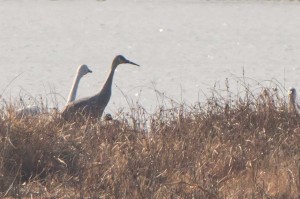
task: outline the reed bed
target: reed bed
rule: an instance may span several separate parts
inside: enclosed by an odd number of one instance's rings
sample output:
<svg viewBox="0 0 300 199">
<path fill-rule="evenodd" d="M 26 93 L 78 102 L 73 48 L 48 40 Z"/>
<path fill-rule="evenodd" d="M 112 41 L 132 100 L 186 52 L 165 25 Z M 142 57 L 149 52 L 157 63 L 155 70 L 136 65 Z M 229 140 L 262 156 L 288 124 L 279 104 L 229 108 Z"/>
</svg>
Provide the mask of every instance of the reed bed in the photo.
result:
<svg viewBox="0 0 300 199">
<path fill-rule="evenodd" d="M 174 103 L 171 99 L 168 106 L 162 103 L 155 113 L 150 114 L 140 105 L 132 106 L 130 113 L 119 112 L 117 119 L 102 121 L 89 119 L 79 122 L 69 123 L 60 118 L 59 114 L 42 114 L 35 116 L 16 117 L 16 107 L 8 104 L 1 110 L 0 127 L 0 196 L 11 198 L 198 198 L 300 198 L 300 118 L 296 110 L 289 108 L 287 101 L 280 89 L 261 87 L 258 92 L 246 88 L 244 92 L 233 96 L 227 87 L 224 97 L 221 92 L 214 92 L 205 102 L 192 105 Z"/>
</svg>

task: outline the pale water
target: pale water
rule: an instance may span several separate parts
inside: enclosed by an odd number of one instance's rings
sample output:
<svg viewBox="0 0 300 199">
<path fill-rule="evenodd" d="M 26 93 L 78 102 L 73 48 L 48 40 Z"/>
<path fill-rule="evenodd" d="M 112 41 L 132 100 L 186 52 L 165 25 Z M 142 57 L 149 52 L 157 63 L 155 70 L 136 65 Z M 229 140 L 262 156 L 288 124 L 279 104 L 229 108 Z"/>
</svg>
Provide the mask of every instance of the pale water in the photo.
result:
<svg viewBox="0 0 300 199">
<path fill-rule="evenodd" d="M 113 58 L 118 54 L 122 54 L 130 60 L 140 64 L 140 68 L 129 65 L 120 65 L 115 74 L 112 97 L 106 112 L 115 112 L 121 107 L 129 107 L 123 94 L 134 101 L 138 100 L 144 106 L 150 109 L 157 106 L 155 88 L 176 100 L 191 103 L 203 100 L 204 93 L 208 93 L 216 82 L 223 86 L 226 77 L 231 78 L 242 75 L 244 67 L 245 75 L 259 81 L 264 80 L 276 79 L 287 87 L 300 87 L 300 2 L 288 1 L 211 1 L 189 0 L 109 0 L 105 1 L 87 0 L 59 0 L 55 1 L 45 0 L 0 0 L 0 94 L 12 79 L 19 75 L 9 86 L 3 95 L 4 98 L 14 97 L 28 93 L 35 97 L 40 95 L 47 96 L 54 91 L 58 93 L 57 99 L 61 108 L 67 97 L 78 65 L 87 64 L 94 71 L 81 80 L 78 92 L 78 98 L 94 94 L 99 90 L 107 75 Z"/>
</svg>

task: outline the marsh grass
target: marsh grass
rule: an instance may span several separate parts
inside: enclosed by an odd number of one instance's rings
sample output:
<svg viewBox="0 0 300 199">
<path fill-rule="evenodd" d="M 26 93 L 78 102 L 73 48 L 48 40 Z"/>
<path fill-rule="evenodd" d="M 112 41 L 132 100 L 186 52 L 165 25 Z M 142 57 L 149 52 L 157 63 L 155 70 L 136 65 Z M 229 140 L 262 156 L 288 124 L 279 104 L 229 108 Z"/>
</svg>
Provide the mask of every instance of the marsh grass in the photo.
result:
<svg viewBox="0 0 300 199">
<path fill-rule="evenodd" d="M 280 86 L 252 88 L 245 82 L 240 85 L 238 95 L 231 92 L 227 81 L 223 90 L 212 89 L 212 93 L 204 102 L 191 105 L 177 103 L 165 97 L 165 102 L 160 104 L 155 113 L 150 114 L 140 105 L 131 106 L 130 113 L 119 112 L 117 120 L 105 121 L 97 121 L 87 120 L 80 123 L 68 123 L 59 118 L 59 114 L 54 115 L 44 114 L 19 118 L 15 117 L 16 106 L 7 104 L 1 111 L 0 126 L 0 197 L 23 198 L 35 197 L 48 198 L 300 198 L 300 192 L 300 119 L 297 112 L 288 110 L 287 101 Z"/>
</svg>

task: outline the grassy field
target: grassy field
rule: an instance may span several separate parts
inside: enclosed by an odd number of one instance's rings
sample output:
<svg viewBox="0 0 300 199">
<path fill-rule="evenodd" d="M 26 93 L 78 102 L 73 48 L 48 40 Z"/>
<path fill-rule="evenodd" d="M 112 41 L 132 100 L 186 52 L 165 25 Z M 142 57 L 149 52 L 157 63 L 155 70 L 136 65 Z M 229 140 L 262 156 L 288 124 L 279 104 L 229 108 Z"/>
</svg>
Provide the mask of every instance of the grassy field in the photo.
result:
<svg viewBox="0 0 300 199">
<path fill-rule="evenodd" d="M 149 114 L 139 105 L 132 107 L 130 113 L 119 113 L 114 120 L 102 121 L 87 120 L 83 122 L 69 123 L 60 119 L 59 114 L 45 114 L 20 118 L 16 117 L 16 105 L 6 104 L 1 111 L 0 124 L 0 196 L 11 198 L 172 198 L 300 198 L 300 117 L 293 107 L 288 107 L 288 101 L 279 89 L 263 87 L 257 93 L 246 88 L 243 94 L 232 96 L 226 91 L 225 97 L 217 93 L 207 98 L 206 102 L 190 105 L 173 103 L 171 99 L 168 107 L 161 104 L 155 113 Z"/>
</svg>

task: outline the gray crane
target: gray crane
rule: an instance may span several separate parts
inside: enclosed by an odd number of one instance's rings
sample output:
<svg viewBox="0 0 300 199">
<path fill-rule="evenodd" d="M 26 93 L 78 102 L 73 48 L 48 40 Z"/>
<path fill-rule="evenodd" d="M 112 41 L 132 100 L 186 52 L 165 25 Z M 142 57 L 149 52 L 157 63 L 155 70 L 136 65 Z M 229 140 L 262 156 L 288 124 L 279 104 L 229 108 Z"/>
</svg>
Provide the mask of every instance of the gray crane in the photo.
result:
<svg viewBox="0 0 300 199">
<path fill-rule="evenodd" d="M 114 58 L 114 59 L 111 66 L 111 69 L 106 81 L 102 87 L 102 89 L 96 95 L 89 97 L 76 100 L 70 103 L 66 106 L 65 107 L 62 112 L 62 117 L 68 120 L 76 117 L 79 115 L 86 117 L 100 118 L 102 116 L 103 112 L 109 101 L 111 96 L 111 90 L 113 78 L 115 70 L 119 64 L 130 64 L 134 65 L 139 66 L 139 65 L 128 60 L 123 56 L 119 55 Z"/>
</svg>

